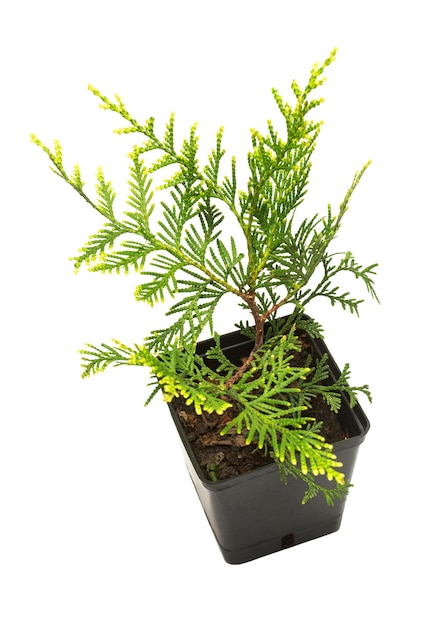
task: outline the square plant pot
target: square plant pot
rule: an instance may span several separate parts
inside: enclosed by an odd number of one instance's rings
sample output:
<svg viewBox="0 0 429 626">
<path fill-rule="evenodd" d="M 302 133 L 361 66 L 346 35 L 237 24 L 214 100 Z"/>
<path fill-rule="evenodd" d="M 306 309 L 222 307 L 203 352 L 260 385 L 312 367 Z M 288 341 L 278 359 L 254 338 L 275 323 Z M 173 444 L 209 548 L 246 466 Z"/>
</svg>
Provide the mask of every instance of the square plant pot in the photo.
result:
<svg viewBox="0 0 429 626">
<path fill-rule="evenodd" d="M 307 488 L 302 480 L 289 477 L 286 485 L 280 478 L 278 468 L 275 462 L 238 476 L 213 482 L 208 479 L 200 467 L 175 409 L 168 404 L 182 443 L 186 466 L 225 561 L 232 564 L 240 564 L 266 555 L 322 536 L 337 531 L 340 527 L 346 499 L 336 500 L 334 506 L 329 506 L 320 494 L 303 505 L 302 500 Z M 343 394 L 339 418 L 349 437 L 333 444 L 333 452 L 343 464 L 342 470 L 347 481 L 351 480 L 359 448 L 369 429 L 369 422 L 359 403 L 351 409 L 347 396 Z M 227 357 L 232 361 L 244 354 L 249 354 L 253 344 L 237 331 L 224 335 L 220 341 Z M 329 354 L 330 374 L 335 381 L 339 377 L 340 371 L 323 340 L 314 340 L 313 344 L 316 357 L 325 353 Z M 199 343 L 197 349 L 201 355 L 213 344 L 211 339 Z M 318 482 L 329 489 L 331 483 L 324 477 L 319 477 Z"/>
</svg>

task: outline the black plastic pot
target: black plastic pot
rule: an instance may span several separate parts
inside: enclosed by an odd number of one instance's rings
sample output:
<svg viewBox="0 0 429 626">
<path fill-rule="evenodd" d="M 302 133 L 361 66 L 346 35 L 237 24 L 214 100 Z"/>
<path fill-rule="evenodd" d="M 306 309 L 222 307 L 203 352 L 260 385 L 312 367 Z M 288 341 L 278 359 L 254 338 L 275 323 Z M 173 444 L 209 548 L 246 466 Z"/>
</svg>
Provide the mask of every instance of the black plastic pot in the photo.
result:
<svg viewBox="0 0 429 626">
<path fill-rule="evenodd" d="M 337 531 L 340 526 L 346 499 L 336 500 L 334 507 L 327 505 L 324 497 L 318 496 L 303 505 L 302 501 L 306 488 L 303 481 L 290 477 L 286 486 L 280 479 L 277 464 L 273 463 L 239 476 L 216 482 L 212 482 L 204 476 L 174 408 L 168 405 L 182 442 L 187 468 L 225 561 L 232 564 L 243 563 L 324 535 Z M 347 439 L 334 444 L 334 452 L 343 465 L 342 469 L 347 480 L 351 479 L 360 444 L 364 441 L 370 425 L 361 407 L 357 405 L 351 409 L 346 396 L 344 396 L 339 416 L 349 435 Z M 250 352 L 251 344 L 238 331 L 222 336 L 222 346 L 230 360 Z M 331 375 L 336 380 L 341 373 L 323 341 L 317 340 L 314 345 L 317 352 L 329 354 Z M 211 339 L 198 343 L 198 353 L 203 354 L 211 344 Z M 330 483 L 322 477 L 321 482 L 329 487 Z"/>
</svg>

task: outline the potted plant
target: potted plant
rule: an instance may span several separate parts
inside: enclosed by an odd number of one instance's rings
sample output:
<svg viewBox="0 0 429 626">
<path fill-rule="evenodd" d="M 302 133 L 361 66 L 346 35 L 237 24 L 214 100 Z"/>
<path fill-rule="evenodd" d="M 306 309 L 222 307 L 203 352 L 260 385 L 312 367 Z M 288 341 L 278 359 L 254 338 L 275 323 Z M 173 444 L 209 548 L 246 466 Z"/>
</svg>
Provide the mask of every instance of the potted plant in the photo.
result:
<svg viewBox="0 0 429 626">
<path fill-rule="evenodd" d="M 143 278 L 135 293 L 136 299 L 152 306 L 171 298 L 166 327 L 149 330 L 143 342 L 129 347 L 118 341 L 100 346 L 88 345 L 82 350 L 84 377 L 103 370 L 110 365 L 143 365 L 150 368 L 153 390 L 147 402 L 160 391 L 169 405 L 183 445 L 188 469 L 226 561 L 236 564 L 338 530 L 357 453 L 370 425 L 356 398 L 360 391 L 371 400 L 368 386 L 352 386 L 348 364 L 340 371 L 323 341 L 321 325 L 306 312 L 314 298 L 324 298 L 356 315 L 361 301 L 340 289 L 335 280 L 345 271 L 361 280 L 372 297 L 377 298 L 373 281 L 376 264 L 361 266 L 350 252 L 340 253 L 331 250 L 354 191 L 369 164 L 356 173 L 337 212 L 328 207 L 326 215 L 301 216 L 301 205 L 307 190 L 312 156 L 322 124 L 308 115 L 324 101 L 313 96 L 323 82 L 325 69 L 335 59 L 335 49 L 322 65 L 314 65 L 305 89 L 292 82 L 293 104 L 287 103 L 276 89 L 272 92 L 284 126 L 278 132 L 270 120 L 265 134 L 251 129 L 251 149 L 247 156 L 249 175 L 246 188 L 239 190 L 235 157 L 224 170 L 223 128 L 218 131 L 214 146 L 203 166 L 198 162 L 198 140 L 195 124 L 178 149 L 173 114 L 160 135 L 151 116 L 143 125 L 133 118 L 118 95 L 112 101 L 90 85 L 102 108 L 118 113 L 126 123 L 117 133 L 139 133 L 144 139 L 131 150 L 128 207 L 121 217 L 114 210 L 115 192 L 101 169 L 97 170 L 96 198 L 87 195 L 78 165 L 69 174 L 64 167 L 61 146 L 56 140 L 52 150 L 33 135 L 31 139 L 47 153 L 55 172 L 104 217 L 104 226 L 90 237 L 73 260 L 77 271 L 84 263 L 91 271 L 118 272 L 135 269 Z M 221 300 L 232 295 L 244 310 L 233 332 L 221 337 L 216 331 L 216 316 Z M 233 233 L 222 225 L 227 215 L 237 225 Z M 156 190 L 153 183 L 161 172 L 162 183 Z M 155 205 L 155 193 L 159 192 L 161 201 Z"/>
</svg>

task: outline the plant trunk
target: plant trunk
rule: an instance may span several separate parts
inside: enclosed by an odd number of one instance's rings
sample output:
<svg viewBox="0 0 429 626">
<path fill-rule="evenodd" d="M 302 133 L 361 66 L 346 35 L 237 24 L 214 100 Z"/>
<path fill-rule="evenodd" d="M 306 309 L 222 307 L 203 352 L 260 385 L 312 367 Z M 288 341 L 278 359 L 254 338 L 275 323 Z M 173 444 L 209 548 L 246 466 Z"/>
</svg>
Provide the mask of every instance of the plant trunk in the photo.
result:
<svg viewBox="0 0 429 626">
<path fill-rule="evenodd" d="M 255 344 L 250 354 L 239 369 L 237 371 L 226 383 L 226 387 L 229 388 L 236 384 L 247 370 L 253 360 L 254 355 L 260 348 L 263 344 L 264 340 L 264 317 L 260 314 L 255 301 L 255 292 L 251 292 L 250 294 L 245 294 L 243 298 L 251 310 L 255 323 Z"/>
</svg>

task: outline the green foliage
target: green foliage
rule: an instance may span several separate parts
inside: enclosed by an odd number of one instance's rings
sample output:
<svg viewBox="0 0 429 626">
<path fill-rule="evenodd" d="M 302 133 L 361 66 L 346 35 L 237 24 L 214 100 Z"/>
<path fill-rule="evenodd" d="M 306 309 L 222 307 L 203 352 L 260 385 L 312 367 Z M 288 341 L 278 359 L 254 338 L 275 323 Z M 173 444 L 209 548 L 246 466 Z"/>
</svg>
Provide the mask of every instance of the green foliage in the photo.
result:
<svg viewBox="0 0 429 626">
<path fill-rule="evenodd" d="M 351 486 L 350 482 L 338 483 L 333 487 L 325 487 L 315 480 L 311 475 L 303 473 L 287 459 L 283 462 L 277 461 L 280 477 L 283 482 L 287 484 L 289 477 L 298 478 L 305 482 L 307 489 L 302 500 L 302 504 L 306 503 L 311 499 L 320 494 L 324 496 L 327 504 L 330 506 L 334 505 L 336 499 L 340 499 L 344 496 L 347 495 Z"/>
<path fill-rule="evenodd" d="M 290 363 L 300 348 L 295 332 L 302 329 L 311 337 L 321 337 L 323 330 L 316 321 L 303 316 L 308 304 L 319 296 L 357 315 L 362 301 L 341 290 L 336 278 L 347 272 L 362 282 L 371 296 L 377 299 L 373 281 L 376 264 L 365 266 L 358 263 L 351 252 L 331 253 L 330 244 L 336 237 L 354 191 L 370 163 L 357 171 L 336 213 L 328 206 L 326 215 L 300 218 L 299 208 L 308 189 L 311 159 L 322 124 L 309 118 L 309 113 L 324 101 L 314 95 L 324 81 L 324 73 L 335 57 L 335 49 L 321 66 L 315 64 L 304 89 L 292 82 L 293 104 L 285 100 L 275 88 L 272 96 L 284 122 L 278 131 L 269 119 L 265 132 L 251 129 L 251 148 L 247 156 L 249 175 L 246 190 L 238 189 L 235 156 L 224 165 L 223 127 L 216 134 L 214 147 L 200 166 L 196 124 L 181 142 L 177 140 L 173 113 L 160 133 L 152 116 L 141 125 L 128 111 L 118 95 L 112 100 L 90 85 L 89 90 L 101 101 L 101 107 L 120 116 L 125 124 L 117 130 L 118 134 L 137 133 L 143 140 L 129 153 L 130 165 L 128 208 L 120 216 L 116 209 L 116 193 L 100 167 L 97 171 L 95 197 L 86 194 L 78 165 L 68 175 L 59 142 L 55 141 L 52 151 L 33 135 L 32 140 L 47 153 L 55 172 L 104 217 L 104 223 L 96 234 L 90 236 L 73 260 L 77 271 L 84 263 L 91 271 L 118 272 L 138 271 L 142 281 L 135 291 L 136 299 L 153 306 L 168 299 L 173 301 L 167 314 L 169 326 L 151 331 L 143 345 L 128 347 L 119 342 L 86 347 L 83 351 L 84 377 L 103 370 L 109 365 L 143 365 L 150 368 L 155 393 L 161 389 L 167 402 L 180 396 L 199 413 L 222 414 L 234 405 L 239 410 L 221 432 L 245 432 L 248 443 L 261 447 L 269 446 L 284 475 L 298 475 L 309 485 L 306 499 L 323 491 L 328 502 L 348 489 L 332 448 L 319 433 L 320 427 L 311 416 L 311 402 L 316 395 L 322 395 L 332 411 L 338 411 L 344 392 L 354 404 L 360 391 L 370 397 L 367 387 L 351 387 L 348 364 L 336 382 L 329 384 L 326 354 L 315 364 L 297 368 Z M 242 333 L 254 339 L 254 348 L 240 367 L 230 362 L 222 351 L 214 326 L 215 313 L 224 295 L 231 294 L 253 316 L 254 324 L 238 322 Z M 207 326 L 216 343 L 204 359 L 195 352 L 198 339 Z M 222 235 L 222 223 L 227 213 L 236 221 L 238 237 Z M 310 476 L 325 475 L 338 486 L 328 494 Z M 277 317 L 277 312 L 288 304 L 290 314 L 286 322 Z"/>
<path fill-rule="evenodd" d="M 309 467 L 314 475 L 326 474 L 329 480 L 335 479 L 342 484 L 344 477 L 336 468 L 340 466 L 332 452 L 332 445 L 325 442 L 324 438 L 312 426 L 314 418 L 305 414 L 309 405 L 302 403 L 308 383 L 308 379 L 311 369 L 307 367 L 295 367 L 290 364 L 295 353 L 301 349 L 292 328 L 288 336 L 284 335 L 269 342 L 266 350 L 254 355 L 252 364 L 229 391 L 241 408 L 239 415 L 228 423 L 221 433 L 225 434 L 234 427 L 239 434 L 245 429 L 248 444 L 256 441 L 261 450 L 268 441 L 275 457 L 284 463 L 286 456 L 295 467 L 299 455 L 301 473 L 308 474 Z M 335 386 L 331 385 L 327 388 L 335 392 Z"/>
</svg>

